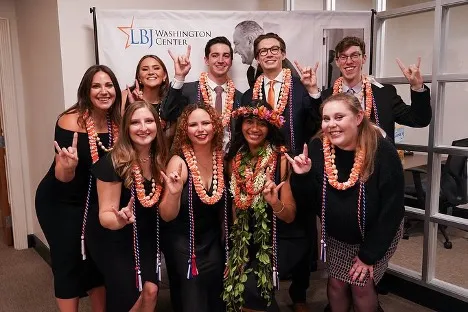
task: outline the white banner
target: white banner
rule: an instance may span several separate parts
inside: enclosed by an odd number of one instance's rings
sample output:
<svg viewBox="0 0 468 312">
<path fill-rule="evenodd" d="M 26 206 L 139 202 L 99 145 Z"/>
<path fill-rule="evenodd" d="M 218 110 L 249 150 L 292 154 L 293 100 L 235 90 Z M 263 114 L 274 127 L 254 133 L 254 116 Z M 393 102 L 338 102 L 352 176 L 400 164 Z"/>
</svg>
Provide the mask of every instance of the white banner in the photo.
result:
<svg viewBox="0 0 468 312">
<path fill-rule="evenodd" d="M 233 38 L 236 26 L 243 21 L 254 21 L 263 33 L 274 32 L 281 36 L 286 42 L 286 57 L 292 62 L 296 60 L 303 65 L 314 65 L 316 61 L 320 62 L 319 75 L 322 79 L 319 84 L 326 87 L 331 77 L 336 76 L 336 67 L 333 62 L 329 62 L 330 54 L 339 40 L 346 35 L 356 35 L 364 39 L 367 44 L 366 53 L 369 54 L 371 12 L 295 11 L 259 11 L 255 12 L 231 11 L 181 11 L 97 10 L 97 25 L 100 63 L 109 66 L 116 74 L 122 89 L 127 85 L 131 85 L 134 81 L 136 66 L 142 55 L 153 54 L 158 56 L 164 61 L 169 73 L 169 78 L 173 77 L 173 62 L 168 53 L 169 48 L 176 54 L 185 53 L 187 45 L 192 45 L 191 62 L 193 67 L 186 78 L 186 82 L 198 80 L 200 72 L 206 71 L 204 59 L 204 48 L 209 39 L 219 36 L 226 36 L 231 42 L 235 53 L 230 75 L 239 91 L 244 92 L 248 87 L 246 72 L 250 64 L 249 57 L 243 56 L 242 38 Z"/>
</svg>

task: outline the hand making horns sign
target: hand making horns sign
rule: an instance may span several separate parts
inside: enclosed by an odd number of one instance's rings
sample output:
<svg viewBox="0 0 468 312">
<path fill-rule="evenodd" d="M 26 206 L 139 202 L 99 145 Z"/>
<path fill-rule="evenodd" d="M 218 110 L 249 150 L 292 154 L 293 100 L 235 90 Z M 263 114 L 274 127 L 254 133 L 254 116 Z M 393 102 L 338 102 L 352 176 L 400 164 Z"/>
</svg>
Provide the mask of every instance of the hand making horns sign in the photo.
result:
<svg viewBox="0 0 468 312">
<path fill-rule="evenodd" d="M 287 153 L 284 154 L 287 159 L 291 165 L 293 169 L 296 174 L 304 174 L 310 171 L 311 167 L 311 161 L 309 157 L 308 156 L 308 148 L 307 144 L 304 144 L 303 151 L 300 155 L 294 157 L 294 159 L 290 157 Z"/>
<path fill-rule="evenodd" d="M 77 147 L 78 135 L 76 131 L 73 136 L 72 145 L 72 146 L 67 148 L 63 147 L 62 148 L 58 145 L 57 141 L 54 141 L 54 145 L 57 152 L 58 153 L 56 159 L 64 169 L 75 169 L 78 163 L 78 158 Z"/>
<path fill-rule="evenodd" d="M 184 55 L 175 56 L 170 49 L 168 52 L 170 56 L 174 62 L 174 67 L 175 75 L 174 77 L 178 80 L 184 80 L 186 75 L 188 74 L 191 68 L 190 57 L 191 50 L 191 46 L 189 44 L 187 47 L 186 54 Z"/>
<path fill-rule="evenodd" d="M 177 170 L 172 172 L 167 175 L 162 171 L 161 170 L 161 175 L 162 175 L 165 181 L 165 186 L 171 195 L 181 194 L 183 187 L 183 182 L 181 177 L 182 171 L 182 163 L 179 163 L 179 166 Z"/>
<path fill-rule="evenodd" d="M 423 86 L 423 79 L 420 71 L 421 57 L 417 57 L 417 62 L 416 64 L 412 64 L 407 67 L 404 65 L 402 61 L 398 58 L 397 57 L 396 61 L 402 72 L 408 81 L 410 85 L 413 90 L 418 90 L 422 88 Z"/>
<path fill-rule="evenodd" d="M 313 94 L 318 93 L 318 89 L 317 84 L 318 82 L 316 73 L 320 62 L 316 62 L 315 66 L 313 67 L 308 66 L 304 67 L 301 66 L 298 61 L 294 62 L 299 71 L 300 77 L 300 79 L 302 83 L 309 93 Z"/>
</svg>

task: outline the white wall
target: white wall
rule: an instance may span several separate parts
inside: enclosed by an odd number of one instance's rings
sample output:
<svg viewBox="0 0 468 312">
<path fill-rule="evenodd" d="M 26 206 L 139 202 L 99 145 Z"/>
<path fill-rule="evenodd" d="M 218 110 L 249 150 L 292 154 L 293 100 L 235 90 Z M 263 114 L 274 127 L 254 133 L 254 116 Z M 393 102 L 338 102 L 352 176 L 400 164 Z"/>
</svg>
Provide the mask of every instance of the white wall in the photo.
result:
<svg viewBox="0 0 468 312">
<path fill-rule="evenodd" d="M 89 12 L 89 7 L 95 7 L 98 9 L 141 9 L 164 10 L 267 10 L 283 10 L 283 0 L 220 0 L 216 1 L 210 0 L 199 0 L 195 1 L 187 0 L 175 0 L 171 1 L 153 0 L 125 1 L 121 0 L 58 0 L 59 19 L 64 91 L 66 108 L 70 106 L 76 101 L 76 90 L 83 74 L 87 68 L 95 62 L 94 55 L 94 46 L 92 16 Z"/>
<path fill-rule="evenodd" d="M 16 8 L 21 61 L 24 85 L 25 111 L 26 129 L 29 160 L 29 195 L 31 204 L 30 209 L 33 223 L 31 232 L 45 242 L 45 239 L 36 218 L 34 202 L 35 190 L 46 173 L 52 162 L 54 153 L 53 148 L 54 125 L 58 115 L 64 110 L 64 98 L 62 78 L 57 6 L 56 0 L 19 0 L 15 1 Z"/>
</svg>

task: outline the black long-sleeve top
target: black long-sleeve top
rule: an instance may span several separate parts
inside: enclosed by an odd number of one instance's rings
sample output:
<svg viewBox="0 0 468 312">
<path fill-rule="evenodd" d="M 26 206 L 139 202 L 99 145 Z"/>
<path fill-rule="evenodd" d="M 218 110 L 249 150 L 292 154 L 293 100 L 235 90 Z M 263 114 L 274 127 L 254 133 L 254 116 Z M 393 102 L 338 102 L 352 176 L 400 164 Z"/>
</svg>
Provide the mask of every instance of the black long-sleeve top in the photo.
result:
<svg viewBox="0 0 468 312">
<path fill-rule="evenodd" d="M 327 183 L 325 219 L 326 234 L 338 240 L 351 244 L 360 244 L 359 259 L 370 266 L 384 256 L 398 230 L 404 215 L 404 179 L 402 165 L 395 148 L 390 141 L 380 138 L 375 158 L 373 173 L 365 184 L 366 206 L 364 240 L 362 238 L 358 223 L 357 207 L 359 190 L 359 182 L 347 190 L 337 190 Z M 309 145 L 309 156 L 312 162 L 312 170 L 307 174 L 302 175 L 292 174 L 291 182 L 294 198 L 299 197 L 318 209 L 317 213 L 320 217 L 322 204 L 322 189 L 324 174 L 324 160 L 322 143 L 320 139 L 312 139 Z M 343 182 L 348 179 L 354 162 L 355 152 L 342 150 L 335 146 L 336 156 L 335 161 L 338 171 L 338 181 Z"/>
</svg>

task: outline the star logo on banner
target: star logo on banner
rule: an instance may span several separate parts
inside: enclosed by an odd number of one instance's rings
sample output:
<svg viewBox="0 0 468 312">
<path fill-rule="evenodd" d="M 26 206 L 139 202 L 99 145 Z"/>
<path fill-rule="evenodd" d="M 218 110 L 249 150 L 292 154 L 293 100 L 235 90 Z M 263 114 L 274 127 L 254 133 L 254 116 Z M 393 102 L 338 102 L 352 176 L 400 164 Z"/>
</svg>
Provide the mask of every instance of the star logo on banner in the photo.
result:
<svg viewBox="0 0 468 312">
<path fill-rule="evenodd" d="M 129 31 L 130 29 L 130 32 L 133 27 L 134 21 L 134 17 L 133 15 L 131 25 L 129 26 L 121 26 L 117 27 L 118 29 L 124 33 L 127 37 L 126 43 L 125 45 L 125 49 L 126 49 L 131 46 L 130 45 L 129 43 L 130 35 Z"/>
</svg>

